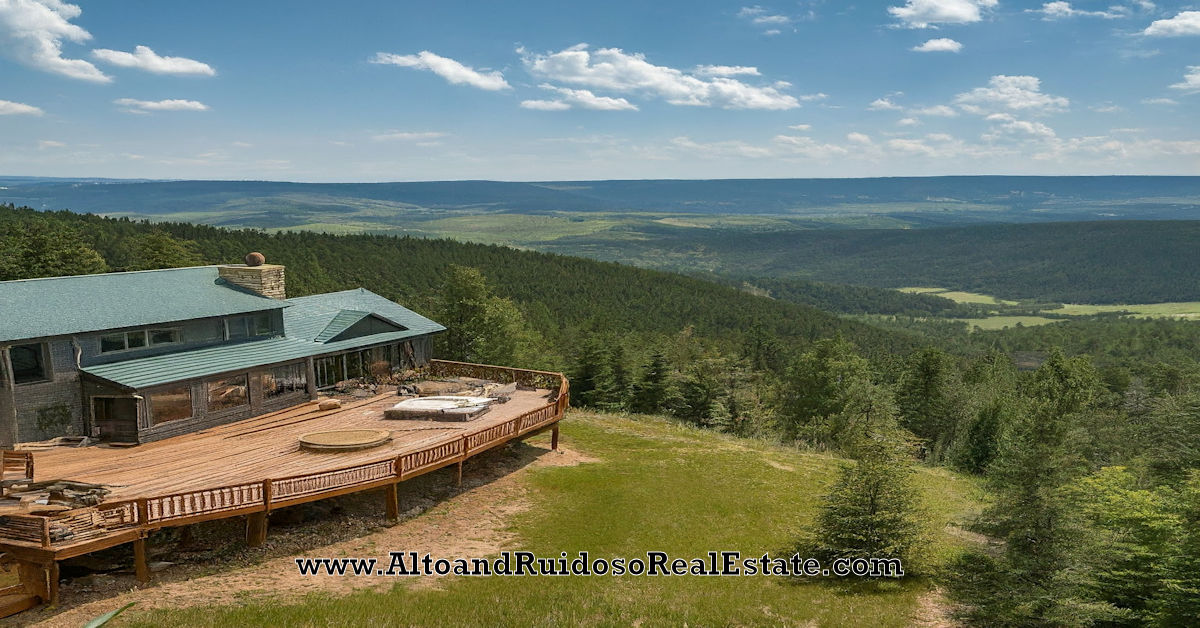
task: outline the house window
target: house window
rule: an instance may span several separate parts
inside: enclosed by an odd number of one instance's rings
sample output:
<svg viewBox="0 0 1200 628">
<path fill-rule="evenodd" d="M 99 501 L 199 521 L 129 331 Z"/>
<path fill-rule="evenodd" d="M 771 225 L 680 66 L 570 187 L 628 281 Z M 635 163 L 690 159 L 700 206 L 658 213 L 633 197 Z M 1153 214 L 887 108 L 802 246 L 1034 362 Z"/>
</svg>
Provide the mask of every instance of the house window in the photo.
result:
<svg viewBox="0 0 1200 628">
<path fill-rule="evenodd" d="M 192 399 L 191 388 L 188 384 L 175 388 L 154 392 L 149 395 L 152 411 L 152 425 L 158 425 L 166 422 L 192 418 Z"/>
<path fill-rule="evenodd" d="M 307 391 L 307 385 L 305 364 L 297 363 L 274 368 L 262 373 L 260 381 L 264 396 L 268 399 L 288 394 Z"/>
<path fill-rule="evenodd" d="M 148 333 L 150 345 L 155 346 L 170 344 L 175 344 L 181 342 L 181 330 L 177 328 L 167 328 L 163 329 L 150 329 Z"/>
<path fill-rule="evenodd" d="M 240 339 L 249 337 L 268 336 L 274 333 L 272 318 L 269 313 L 247 316 L 243 316 L 226 319 L 226 339 Z"/>
<path fill-rule="evenodd" d="M 246 374 L 222 380 L 208 382 L 208 408 L 210 412 L 214 412 L 243 406 L 249 404 L 248 385 L 248 378 Z"/>
<path fill-rule="evenodd" d="M 45 381 L 50 379 L 47 356 L 45 350 L 45 345 L 40 343 L 15 345 L 10 348 L 10 358 L 12 365 L 14 383 L 19 384 Z"/>
<path fill-rule="evenodd" d="M 338 382 L 346 379 L 345 375 L 343 357 L 342 355 L 320 357 L 314 360 L 317 388 L 327 388 L 333 386 Z"/>
</svg>

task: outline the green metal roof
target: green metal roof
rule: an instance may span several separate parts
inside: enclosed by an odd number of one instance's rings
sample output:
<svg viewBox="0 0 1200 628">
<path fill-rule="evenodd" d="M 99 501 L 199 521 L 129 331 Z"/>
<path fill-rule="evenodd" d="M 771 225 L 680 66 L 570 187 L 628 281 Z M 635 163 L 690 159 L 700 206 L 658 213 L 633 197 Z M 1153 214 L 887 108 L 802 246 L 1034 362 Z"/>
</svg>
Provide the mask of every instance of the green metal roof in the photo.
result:
<svg viewBox="0 0 1200 628">
<path fill-rule="evenodd" d="M 287 307 L 287 302 L 260 296 L 220 279 L 216 266 L 186 268 L 21 280 L 0 282 L 0 342 L 67 335 L 277 309 Z"/>
<path fill-rule="evenodd" d="M 317 342 L 326 342 L 365 318 L 372 315 L 367 312 L 355 310 L 341 310 L 314 340 Z"/>
<path fill-rule="evenodd" d="M 224 345 L 87 367 L 80 369 L 92 375 L 131 389 L 141 389 L 224 373 L 242 371 L 257 367 L 397 341 L 445 330 L 443 326 L 369 291 L 360 289 L 288 300 L 292 306 L 284 310 L 286 336 Z M 376 316 L 409 329 L 399 331 L 374 334 L 339 341 L 325 342 L 318 339 L 334 320 L 349 318 L 342 313 L 350 311 Z M 362 319 L 359 315 L 352 323 Z"/>
</svg>

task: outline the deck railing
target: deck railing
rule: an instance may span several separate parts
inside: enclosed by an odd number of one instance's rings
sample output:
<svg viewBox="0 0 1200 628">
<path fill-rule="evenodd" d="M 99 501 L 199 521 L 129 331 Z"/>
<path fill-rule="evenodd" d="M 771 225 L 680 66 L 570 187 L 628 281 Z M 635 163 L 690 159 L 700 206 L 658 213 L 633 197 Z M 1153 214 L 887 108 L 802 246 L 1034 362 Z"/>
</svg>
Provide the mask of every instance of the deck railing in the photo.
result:
<svg viewBox="0 0 1200 628">
<path fill-rule="evenodd" d="M 17 514 L 0 517 L 0 542 L 15 541 L 36 544 L 46 549 L 85 541 L 137 527 L 152 528 L 181 525 L 253 512 L 259 512 L 398 482 L 463 460 L 481 452 L 543 428 L 562 418 L 569 402 L 569 383 L 560 373 L 433 360 L 427 374 L 434 377 L 462 376 L 552 390 L 551 401 L 545 405 L 498 424 L 467 433 L 452 441 L 437 443 L 416 451 L 343 468 L 261 481 L 102 504 L 96 507 L 73 510 L 47 517 Z"/>
</svg>

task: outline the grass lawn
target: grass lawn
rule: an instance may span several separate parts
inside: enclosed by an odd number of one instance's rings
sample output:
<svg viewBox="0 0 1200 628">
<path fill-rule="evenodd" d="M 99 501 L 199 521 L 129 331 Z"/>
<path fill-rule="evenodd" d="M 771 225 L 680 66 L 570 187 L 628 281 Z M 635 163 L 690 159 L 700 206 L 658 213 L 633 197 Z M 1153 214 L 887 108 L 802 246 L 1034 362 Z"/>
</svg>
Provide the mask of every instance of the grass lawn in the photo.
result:
<svg viewBox="0 0 1200 628">
<path fill-rule="evenodd" d="M 511 523 L 517 538 L 510 549 L 530 550 L 545 558 L 587 550 L 592 557 L 637 557 L 653 549 L 689 559 L 713 550 L 736 550 L 751 556 L 786 551 L 812 522 L 821 499 L 843 460 L 681 426 L 664 420 L 573 411 L 563 425 L 563 445 L 599 460 L 571 467 L 546 467 L 528 471 L 525 481 L 532 507 Z M 311 597 L 296 605 L 253 603 L 245 606 L 131 613 L 115 623 L 127 626 L 297 625 L 308 626 L 377 625 L 685 625 L 698 626 L 737 625 L 908 626 L 918 612 L 918 598 L 929 593 L 929 581 L 919 578 L 875 584 L 826 581 L 800 584 L 773 577 L 699 577 L 594 576 L 588 577 L 527 577 L 447 578 L 432 586 L 413 587 L 411 582 L 401 582 L 388 593 L 362 592 L 345 597 Z M 942 560 L 963 542 L 945 532 L 946 523 L 961 521 L 979 508 L 980 489 L 973 481 L 941 470 L 922 470 L 916 477 L 927 498 L 934 560 Z"/>
</svg>

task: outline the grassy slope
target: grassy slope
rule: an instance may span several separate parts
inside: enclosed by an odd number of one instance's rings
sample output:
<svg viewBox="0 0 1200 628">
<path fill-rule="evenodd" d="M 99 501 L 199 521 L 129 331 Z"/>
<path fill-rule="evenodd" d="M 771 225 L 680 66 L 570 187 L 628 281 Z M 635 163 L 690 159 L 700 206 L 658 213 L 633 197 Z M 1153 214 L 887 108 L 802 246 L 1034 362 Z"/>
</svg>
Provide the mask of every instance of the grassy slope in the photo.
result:
<svg viewBox="0 0 1200 628">
<path fill-rule="evenodd" d="M 633 419 L 574 411 L 563 427 L 565 445 L 601 460 L 574 467 L 542 468 L 527 477 L 532 507 L 512 524 L 520 540 L 513 547 L 549 556 L 586 550 L 594 557 L 636 556 L 653 549 L 688 558 L 712 550 L 739 550 L 748 555 L 783 551 L 812 523 L 820 498 L 833 478 L 840 460 L 753 441 L 735 439 L 650 418 Z M 440 586 L 412 590 L 402 583 L 388 593 L 360 593 L 341 599 L 313 598 L 294 606 L 261 605 L 133 614 L 119 625 L 628 625 L 639 621 L 652 625 L 798 625 L 811 621 L 824 625 L 906 626 L 917 611 L 917 599 L 928 591 L 927 581 L 914 579 L 867 588 L 825 583 L 796 584 L 774 577 L 595 577 L 446 579 Z M 943 471 L 927 470 L 917 476 L 927 498 L 937 555 L 944 556 L 958 542 L 940 530 L 978 508 L 976 484 Z"/>
</svg>

